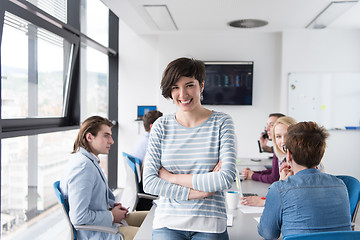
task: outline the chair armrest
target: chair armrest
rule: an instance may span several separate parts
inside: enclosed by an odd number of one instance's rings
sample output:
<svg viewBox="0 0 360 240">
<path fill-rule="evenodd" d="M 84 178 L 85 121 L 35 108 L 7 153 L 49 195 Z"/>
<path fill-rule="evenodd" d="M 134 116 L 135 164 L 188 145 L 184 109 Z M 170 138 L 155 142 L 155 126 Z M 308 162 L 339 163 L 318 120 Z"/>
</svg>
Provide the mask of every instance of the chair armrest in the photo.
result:
<svg viewBox="0 0 360 240">
<path fill-rule="evenodd" d="M 120 232 L 119 232 L 117 228 L 113 228 L 109 227 L 94 225 L 74 225 L 74 228 L 77 230 L 82 230 L 97 231 L 104 232 L 117 235 L 120 235 L 121 239 L 125 239 L 123 234 Z"/>
<path fill-rule="evenodd" d="M 138 197 L 140 198 L 151 199 L 149 200 L 154 200 L 158 199 L 158 197 L 153 195 L 142 193 L 138 193 Z"/>
</svg>

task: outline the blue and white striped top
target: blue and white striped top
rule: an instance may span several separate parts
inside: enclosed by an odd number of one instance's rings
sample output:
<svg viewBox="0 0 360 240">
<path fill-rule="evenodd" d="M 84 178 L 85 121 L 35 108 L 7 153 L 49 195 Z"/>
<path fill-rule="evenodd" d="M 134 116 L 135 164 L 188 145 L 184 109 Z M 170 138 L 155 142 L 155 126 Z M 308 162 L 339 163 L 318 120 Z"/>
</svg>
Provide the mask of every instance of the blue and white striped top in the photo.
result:
<svg viewBox="0 0 360 240">
<path fill-rule="evenodd" d="M 214 111 L 206 121 L 197 127 L 189 128 L 183 126 L 178 123 L 175 118 L 175 114 L 167 115 L 160 118 L 156 121 L 152 127 L 143 171 L 144 191 L 148 193 L 161 196 L 156 210 L 153 228 L 166 227 L 179 230 L 192 231 L 215 232 L 222 232 L 226 230 L 226 212 L 224 194 L 222 191 L 231 188 L 235 175 L 236 152 L 234 124 L 230 116 L 226 114 Z M 188 200 L 189 188 L 168 182 L 158 177 L 158 172 L 161 166 L 175 174 L 193 174 L 192 183 L 195 190 L 207 192 L 215 192 L 215 194 L 204 199 Z M 213 169 L 220 160 L 222 161 L 221 171 L 217 172 L 212 172 Z M 221 225 L 221 230 L 215 228 L 219 226 L 218 221 L 222 221 Z M 200 221 L 203 226 L 196 226 Z M 181 221 L 175 221 L 175 219 L 181 219 Z M 161 219 L 161 223 L 156 219 Z M 189 224 L 189 222 L 196 224 Z"/>
</svg>

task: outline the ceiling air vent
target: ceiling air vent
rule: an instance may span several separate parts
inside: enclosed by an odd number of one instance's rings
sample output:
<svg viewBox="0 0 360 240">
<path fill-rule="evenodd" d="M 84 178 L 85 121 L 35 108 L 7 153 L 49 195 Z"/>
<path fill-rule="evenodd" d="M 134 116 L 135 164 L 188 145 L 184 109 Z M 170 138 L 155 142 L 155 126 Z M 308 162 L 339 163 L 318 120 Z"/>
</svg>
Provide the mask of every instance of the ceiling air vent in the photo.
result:
<svg viewBox="0 0 360 240">
<path fill-rule="evenodd" d="M 262 27 L 268 24 L 268 22 L 264 20 L 254 19 L 240 19 L 242 20 L 237 20 L 229 22 L 228 25 L 232 27 L 241 28 L 253 28 Z"/>
</svg>

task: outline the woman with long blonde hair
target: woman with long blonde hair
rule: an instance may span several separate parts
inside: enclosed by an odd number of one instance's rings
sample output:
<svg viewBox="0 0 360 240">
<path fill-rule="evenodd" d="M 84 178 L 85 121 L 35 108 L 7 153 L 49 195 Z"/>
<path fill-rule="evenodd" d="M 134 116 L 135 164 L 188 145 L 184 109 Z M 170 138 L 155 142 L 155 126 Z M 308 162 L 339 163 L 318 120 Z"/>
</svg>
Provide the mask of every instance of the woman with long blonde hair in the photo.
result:
<svg viewBox="0 0 360 240">
<path fill-rule="evenodd" d="M 285 142 L 285 137 L 289 126 L 296 124 L 296 120 L 293 118 L 288 116 L 284 116 L 277 119 L 273 127 L 273 134 L 272 138 L 274 142 L 274 152 L 277 157 L 279 162 L 278 161 L 280 172 L 280 179 L 282 180 L 286 178 L 287 176 L 291 174 L 290 171 L 291 171 L 286 163 L 285 158 L 285 153 L 283 149 Z M 265 202 L 265 197 L 257 196 L 250 196 L 248 197 L 243 197 L 241 203 L 245 205 L 254 206 L 264 206 Z"/>
</svg>

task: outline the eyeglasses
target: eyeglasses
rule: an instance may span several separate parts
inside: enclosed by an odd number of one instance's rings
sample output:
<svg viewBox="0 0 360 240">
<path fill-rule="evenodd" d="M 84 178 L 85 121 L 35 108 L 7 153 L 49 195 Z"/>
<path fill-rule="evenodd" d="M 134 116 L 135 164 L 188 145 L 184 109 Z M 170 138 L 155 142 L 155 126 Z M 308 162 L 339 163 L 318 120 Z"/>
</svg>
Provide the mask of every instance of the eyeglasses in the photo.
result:
<svg viewBox="0 0 360 240">
<path fill-rule="evenodd" d="M 282 149 L 285 153 L 287 153 L 287 149 L 288 150 L 285 144 L 284 146 L 283 144 Z"/>
</svg>

